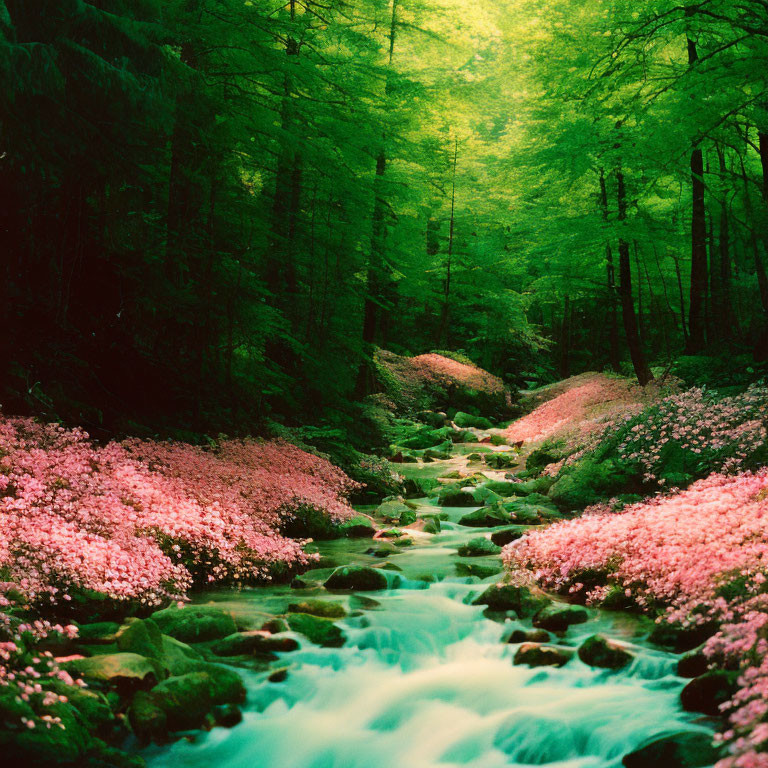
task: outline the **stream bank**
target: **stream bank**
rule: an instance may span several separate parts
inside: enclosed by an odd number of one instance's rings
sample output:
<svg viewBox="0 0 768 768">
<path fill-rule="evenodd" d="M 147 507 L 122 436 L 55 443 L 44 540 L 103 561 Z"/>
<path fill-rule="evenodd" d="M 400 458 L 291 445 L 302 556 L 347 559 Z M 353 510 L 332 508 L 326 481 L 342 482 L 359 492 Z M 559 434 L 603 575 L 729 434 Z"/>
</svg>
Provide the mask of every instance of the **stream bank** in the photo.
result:
<svg viewBox="0 0 768 768">
<path fill-rule="evenodd" d="M 501 561 L 490 537 L 502 541 L 546 520 L 547 508 L 535 497 L 524 527 L 491 519 L 481 525 L 484 506 L 476 500 L 515 480 L 500 465 L 517 463 L 508 446 L 481 446 L 508 460 L 484 460 L 476 444 L 457 444 L 450 458 L 402 465 L 413 486 L 430 487 L 436 479 L 431 495 L 393 502 L 403 511 L 402 528 L 380 516 L 394 511 L 393 503 L 379 507 L 377 539 L 349 538 L 316 543 L 320 564 L 289 585 L 204 593 L 205 602 L 231 616 L 240 628 L 271 627 L 284 642 L 294 640 L 297 650 L 276 649 L 269 666 L 244 653 L 228 659 L 239 667 L 247 693 L 242 722 L 234 728 L 191 733 L 173 744 L 140 750 L 151 767 L 251 766 L 257 758 L 260 768 L 359 768 L 546 765 L 593 768 L 711 765 L 717 757 L 709 747 L 712 724 L 682 710 L 679 697 L 686 681 L 677 676 L 678 657 L 649 643 L 650 623 L 633 615 L 571 607 L 559 602 L 534 618 L 532 609 L 482 597 L 501 577 Z M 596 635 L 605 640 L 601 648 L 622 658 L 614 665 L 583 650 Z M 326 631 L 308 641 L 318 620 Z M 512 497 L 521 512 L 525 498 Z M 324 615 L 297 621 L 295 616 Z M 451 481 L 467 490 L 450 489 Z"/>
</svg>

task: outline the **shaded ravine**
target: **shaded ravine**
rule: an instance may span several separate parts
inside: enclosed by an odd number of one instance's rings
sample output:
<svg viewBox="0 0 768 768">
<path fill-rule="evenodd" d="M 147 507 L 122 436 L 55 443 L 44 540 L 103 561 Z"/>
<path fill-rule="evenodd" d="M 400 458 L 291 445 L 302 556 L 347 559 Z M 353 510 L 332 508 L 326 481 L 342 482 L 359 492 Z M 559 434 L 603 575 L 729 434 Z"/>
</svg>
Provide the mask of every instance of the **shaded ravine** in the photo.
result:
<svg viewBox="0 0 768 768">
<path fill-rule="evenodd" d="M 564 668 L 515 666 L 512 659 L 518 646 L 504 642 L 514 628 L 530 629 L 530 621 L 490 619 L 471 601 L 500 576 L 480 578 L 457 576 L 458 546 L 493 529 L 465 528 L 456 521 L 471 509 L 435 508 L 433 500 L 417 500 L 419 515 L 447 513 L 439 535 L 413 532 L 413 546 L 398 548 L 386 561 L 390 590 L 364 593 L 329 593 L 319 585 L 337 564 L 383 565 L 381 560 L 369 553 L 371 540 L 338 540 L 317 545 L 328 567 L 311 571 L 304 577 L 308 588 L 294 589 L 286 585 L 204 595 L 248 623 L 263 620 L 264 614 L 283 613 L 288 603 L 306 597 L 344 602 L 351 614 L 339 623 L 348 639 L 342 648 L 318 648 L 296 634 L 302 648 L 281 658 L 289 673 L 283 682 L 269 682 L 267 672 L 244 671 L 248 695 L 243 722 L 232 730 L 218 729 L 172 745 L 143 751 L 150 767 L 221 768 L 433 768 L 546 765 L 561 768 L 612 768 L 650 737 L 671 731 L 706 729 L 680 707 L 679 694 L 685 681 L 675 675 L 677 657 L 644 643 L 648 625 L 628 615 L 591 611 L 588 623 L 572 626 L 557 643 L 575 648 L 588 636 L 599 632 L 624 644 L 635 654 L 632 663 L 620 672 L 593 669 L 574 657 Z M 410 467 L 410 473 L 451 471 L 466 460 Z M 497 568 L 501 572 L 499 557 L 460 559 Z"/>
</svg>

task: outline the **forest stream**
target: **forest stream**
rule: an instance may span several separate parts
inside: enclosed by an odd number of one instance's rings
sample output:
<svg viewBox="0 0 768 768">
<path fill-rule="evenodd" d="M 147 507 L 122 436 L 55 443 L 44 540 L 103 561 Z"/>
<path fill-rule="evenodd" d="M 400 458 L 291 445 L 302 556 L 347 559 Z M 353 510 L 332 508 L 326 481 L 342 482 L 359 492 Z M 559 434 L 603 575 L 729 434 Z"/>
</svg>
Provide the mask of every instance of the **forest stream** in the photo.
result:
<svg viewBox="0 0 768 768">
<path fill-rule="evenodd" d="M 349 615 L 337 622 L 347 637 L 342 648 L 317 647 L 298 635 L 300 650 L 283 654 L 272 670 L 287 666 L 287 677 L 276 683 L 269 671 L 243 673 L 248 693 L 243 722 L 231 730 L 219 728 L 166 746 L 141 751 L 151 768 L 246 768 L 425 768 L 457 766 L 487 767 L 543 765 L 573 768 L 619 768 L 625 755 L 658 734 L 708 728 L 680 708 L 680 693 L 685 681 L 676 675 L 677 657 L 645 642 L 650 625 L 628 614 L 589 609 L 589 620 L 551 638 L 553 646 L 574 650 L 588 637 L 599 633 L 616 641 L 632 653 L 633 661 L 620 671 L 592 668 L 574 657 L 563 668 L 518 666 L 512 662 L 519 644 L 506 642 L 513 630 L 531 630 L 531 622 L 497 614 L 492 617 L 472 600 L 502 576 L 500 556 L 458 558 L 457 548 L 475 538 L 492 535 L 494 529 L 460 526 L 458 520 L 474 508 L 435 507 L 435 499 L 415 499 L 418 517 L 442 514 L 442 527 L 436 536 L 413 530 L 412 546 L 396 547 L 382 540 L 346 539 L 317 543 L 323 567 L 304 574 L 305 588 L 285 585 L 204 593 L 200 601 L 216 603 L 246 623 L 256 624 L 266 616 L 284 612 L 288 603 L 311 598 L 344 603 Z M 376 592 L 330 592 L 319 586 L 336 566 L 348 564 L 379 567 L 385 570 L 390 589 Z M 447 461 L 404 465 L 410 477 L 440 477 L 466 467 L 467 457 L 457 455 Z M 504 472 L 485 471 L 490 479 L 504 478 Z M 466 567 L 479 572 L 487 578 L 467 575 Z M 383 562 L 381 544 L 390 552 Z"/>
</svg>

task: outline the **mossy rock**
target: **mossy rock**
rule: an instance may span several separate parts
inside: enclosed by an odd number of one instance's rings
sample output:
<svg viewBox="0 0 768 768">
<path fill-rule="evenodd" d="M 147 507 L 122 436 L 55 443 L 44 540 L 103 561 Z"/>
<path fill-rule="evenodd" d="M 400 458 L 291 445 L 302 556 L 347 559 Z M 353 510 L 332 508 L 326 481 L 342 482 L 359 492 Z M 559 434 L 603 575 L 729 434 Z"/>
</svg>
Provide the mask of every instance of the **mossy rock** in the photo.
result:
<svg viewBox="0 0 768 768">
<path fill-rule="evenodd" d="M 533 626 L 539 628 L 554 632 L 563 632 L 567 630 L 570 625 L 584 623 L 588 620 L 588 614 L 586 609 L 581 606 L 564 605 L 555 603 L 542 608 L 533 618 Z"/>
<path fill-rule="evenodd" d="M 457 427 L 464 429 L 473 428 L 481 430 L 491 429 L 493 425 L 490 420 L 482 416 L 475 416 L 459 410 L 454 416 L 453 421 Z"/>
<path fill-rule="evenodd" d="M 295 613 L 303 613 L 325 618 L 338 619 L 346 617 L 347 613 L 346 609 L 341 603 L 316 599 L 302 601 L 298 603 L 291 603 L 288 607 L 288 612 Z"/>
<path fill-rule="evenodd" d="M 685 687 L 681 693 L 681 704 L 686 711 L 697 712 L 713 716 L 721 714 L 720 705 L 725 703 L 731 699 L 738 689 L 737 682 L 738 673 L 725 670 L 711 670 L 691 680 Z"/>
<path fill-rule="evenodd" d="M 342 523 L 339 527 L 339 531 L 342 536 L 349 538 L 372 538 L 375 534 L 377 529 L 372 521 L 366 516 L 358 515 Z"/>
<path fill-rule="evenodd" d="M 157 685 L 149 694 L 153 703 L 165 714 L 168 729 L 174 731 L 191 729 L 200 727 L 205 720 L 207 714 L 217 705 L 241 703 L 245 698 L 245 688 L 239 675 L 233 669 L 205 663 L 199 671 L 188 673 L 184 675 L 171 677 Z M 149 710 L 149 698 L 144 697 L 141 703 L 146 703 Z"/>
<path fill-rule="evenodd" d="M 423 529 L 424 532 L 435 535 L 440 533 L 442 529 L 440 519 L 436 516 L 432 516 L 427 518 Z"/>
<path fill-rule="evenodd" d="M 551 636 L 547 631 L 539 629 L 530 630 L 516 629 L 509 636 L 506 641 L 508 644 L 535 643 L 541 644 L 550 642 Z"/>
<path fill-rule="evenodd" d="M 161 661 L 164 653 L 162 634 L 157 624 L 151 619 L 144 620 L 136 618 L 129 618 L 120 628 L 116 634 L 117 647 L 120 651 L 134 653 Z"/>
<path fill-rule="evenodd" d="M 493 555 L 497 555 L 501 552 L 501 548 L 495 544 L 489 539 L 482 537 L 472 539 L 458 548 L 458 554 L 462 557 L 477 557 Z"/>
<path fill-rule="evenodd" d="M 166 635 L 162 635 L 163 651 L 162 661 L 169 671 L 171 675 L 180 675 L 195 670 L 202 661 L 202 657 L 200 653 L 188 645 L 176 639 Z"/>
<path fill-rule="evenodd" d="M 484 507 L 460 517 L 459 524 L 463 526 L 472 527 L 489 528 L 508 525 L 511 521 L 511 517 L 506 511 L 499 507 Z"/>
<path fill-rule="evenodd" d="M 517 650 L 514 656 L 513 663 L 516 665 L 524 665 L 532 667 L 540 667 L 547 666 L 562 667 L 570 661 L 573 656 L 573 651 L 537 643 L 525 642 Z"/>
<path fill-rule="evenodd" d="M 624 667 L 631 663 L 633 655 L 616 643 L 600 635 L 593 635 L 583 642 L 578 651 L 578 655 L 582 662 L 590 666 L 595 667 L 616 670 Z"/>
<path fill-rule="evenodd" d="M 485 488 L 497 494 L 502 497 L 507 498 L 511 496 L 523 497 L 529 495 L 530 492 L 523 483 L 510 481 L 489 481 L 485 484 Z"/>
<path fill-rule="evenodd" d="M 713 765 L 725 756 L 723 750 L 714 746 L 712 734 L 706 731 L 680 731 L 653 736 L 632 752 L 624 756 L 622 763 L 625 768 L 702 768 Z"/>
<path fill-rule="evenodd" d="M 135 694 L 128 710 L 127 715 L 131 728 L 139 742 L 143 744 L 150 742 L 162 743 L 167 740 L 169 729 L 167 716 L 151 692 L 140 691 Z"/>
<path fill-rule="evenodd" d="M 325 583 L 325 587 L 330 590 L 374 591 L 387 589 L 388 585 L 387 578 L 381 571 L 366 566 L 345 566 L 335 569 Z"/>
<path fill-rule="evenodd" d="M 545 598 L 533 594 L 526 587 L 508 584 L 495 584 L 490 586 L 478 597 L 473 601 L 472 605 L 483 605 L 494 611 L 502 611 L 513 610 L 520 618 L 526 618 L 532 616 L 541 610 L 549 601 Z"/>
<path fill-rule="evenodd" d="M 489 488 L 487 483 L 476 488 L 473 492 L 473 496 L 478 505 L 486 505 L 490 506 L 503 501 L 503 497 L 498 494 Z"/>
<path fill-rule="evenodd" d="M 477 506 L 477 502 L 472 494 L 459 488 L 451 487 L 446 487 L 440 493 L 438 497 L 438 505 L 445 507 L 472 507 Z"/>
<path fill-rule="evenodd" d="M 518 466 L 519 463 L 516 458 L 512 453 L 504 452 L 496 452 L 485 456 L 485 463 L 490 467 L 497 470 L 508 469 Z"/>
<path fill-rule="evenodd" d="M 133 687 L 150 687 L 167 676 L 166 667 L 159 661 L 132 653 L 114 653 L 73 660 L 62 664 L 63 668 L 85 678 L 118 686 Z"/>
<path fill-rule="evenodd" d="M 181 608 L 171 607 L 154 613 L 151 617 L 163 633 L 186 643 L 197 642 L 204 642 L 223 638 L 237 631 L 236 625 L 232 615 L 220 609 L 210 606 L 196 606 L 188 605 Z"/>
<path fill-rule="evenodd" d="M 261 630 L 234 633 L 216 642 L 211 646 L 211 650 L 215 655 L 226 657 L 246 655 L 255 655 L 275 659 L 275 654 L 294 651 L 299 647 L 297 641 L 291 637 L 277 636 Z"/>
<path fill-rule="evenodd" d="M 304 613 L 293 613 L 288 615 L 287 620 L 292 630 L 306 637 L 314 644 L 326 647 L 340 647 L 346 642 L 346 637 L 340 628 L 330 619 Z"/>
<path fill-rule="evenodd" d="M 93 623 L 83 624 L 79 625 L 77 639 L 78 643 L 86 645 L 107 645 L 116 642 L 116 635 L 121 626 L 116 622 L 95 622 Z"/>
<path fill-rule="evenodd" d="M 413 509 L 401 501 L 393 500 L 383 502 L 376 510 L 376 515 L 391 523 L 393 522 L 397 523 L 404 514 L 413 513 Z"/>
<path fill-rule="evenodd" d="M 481 579 L 485 579 L 499 574 L 501 570 L 501 566 L 495 566 L 474 562 L 456 562 L 455 567 L 457 575 L 464 577 L 475 577 Z"/>
</svg>

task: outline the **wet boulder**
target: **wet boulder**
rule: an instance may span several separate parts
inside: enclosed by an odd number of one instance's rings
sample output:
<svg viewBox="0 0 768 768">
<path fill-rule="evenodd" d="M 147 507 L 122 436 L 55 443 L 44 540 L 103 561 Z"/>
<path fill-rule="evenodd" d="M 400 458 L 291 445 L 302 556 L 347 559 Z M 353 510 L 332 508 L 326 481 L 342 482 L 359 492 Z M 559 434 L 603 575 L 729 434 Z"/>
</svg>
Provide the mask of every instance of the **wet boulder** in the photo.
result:
<svg viewBox="0 0 768 768">
<path fill-rule="evenodd" d="M 154 613 L 151 617 L 163 634 L 168 635 L 186 643 L 195 642 L 204 642 L 225 637 L 237 631 L 235 621 L 231 614 L 212 606 L 197 606 L 187 605 L 181 608 L 171 607 Z"/>
<path fill-rule="evenodd" d="M 550 634 L 544 630 L 529 630 L 515 629 L 507 639 L 507 643 L 511 644 L 530 643 L 547 643 L 551 638 Z"/>
<path fill-rule="evenodd" d="M 342 536 L 349 538 L 372 538 L 375 534 L 377 529 L 373 523 L 369 518 L 362 515 L 357 515 L 346 521 L 339 526 L 339 531 Z"/>
<path fill-rule="evenodd" d="M 538 611 L 533 619 L 533 623 L 534 627 L 543 629 L 554 632 L 563 632 L 567 630 L 569 626 L 586 622 L 588 619 L 588 614 L 586 609 L 580 606 L 576 606 L 560 604 L 551 604 Z"/>
<path fill-rule="evenodd" d="M 387 589 L 388 583 L 386 576 L 380 571 L 373 568 L 362 566 L 344 566 L 334 570 L 323 586 L 330 590 L 341 590 L 374 591 Z"/>
<path fill-rule="evenodd" d="M 327 647 L 340 647 L 346 642 L 346 637 L 340 628 L 330 619 L 303 613 L 288 614 L 287 620 L 291 630 L 303 635 L 314 644 Z"/>
<path fill-rule="evenodd" d="M 525 642 L 516 651 L 513 661 L 514 665 L 524 665 L 533 667 L 550 666 L 561 667 L 568 663 L 573 656 L 573 652 L 569 650 L 537 643 Z"/>
<path fill-rule="evenodd" d="M 593 635 L 582 643 L 578 650 L 578 655 L 581 661 L 589 666 L 615 670 L 627 666 L 633 660 L 633 655 L 618 644 L 600 635 Z"/>
<path fill-rule="evenodd" d="M 226 728 L 231 728 L 242 722 L 243 716 L 241 709 L 236 704 L 228 703 L 229 704 L 218 705 L 214 706 L 210 714 L 215 725 Z"/>
<path fill-rule="evenodd" d="M 296 651 L 299 647 L 295 638 L 278 636 L 259 630 L 234 633 L 216 642 L 211 646 L 211 650 L 215 655 L 225 657 L 248 655 L 271 657 L 276 653 Z"/>
<path fill-rule="evenodd" d="M 128 618 L 115 634 L 117 646 L 120 651 L 134 653 L 151 658 L 161 660 L 164 652 L 162 634 L 157 624 L 150 619 Z"/>
<path fill-rule="evenodd" d="M 402 525 L 406 525 L 415 521 L 416 517 L 415 513 L 412 508 L 403 502 L 398 500 L 389 500 L 381 504 L 376 511 L 377 516 L 382 517 L 385 521 Z M 406 519 L 408 522 L 401 522 Z"/>
<path fill-rule="evenodd" d="M 443 488 L 439 494 L 438 499 L 438 505 L 445 507 L 473 507 L 478 505 L 472 493 L 453 486 Z"/>
<path fill-rule="evenodd" d="M 476 557 L 497 555 L 501 552 L 501 548 L 492 542 L 490 539 L 481 537 L 472 539 L 458 548 L 458 554 L 462 557 Z"/>
<path fill-rule="evenodd" d="M 316 599 L 311 599 L 296 603 L 291 603 L 288 607 L 288 612 L 295 613 L 303 613 L 325 618 L 338 619 L 343 618 L 347 615 L 347 611 L 341 603 Z"/>
<path fill-rule="evenodd" d="M 519 616 L 523 618 L 534 615 L 548 603 L 547 599 L 533 594 L 526 587 L 508 584 L 495 584 L 490 586 L 478 597 L 473 601 L 473 605 L 484 605 L 493 611 L 503 611 L 512 610 Z"/>
<path fill-rule="evenodd" d="M 501 565 L 496 566 L 483 564 L 475 562 L 466 563 L 464 562 L 457 562 L 455 568 L 457 575 L 465 577 L 476 577 L 481 579 L 485 579 L 499 574 L 501 570 Z"/>
<path fill-rule="evenodd" d="M 488 419 L 482 416 L 475 416 L 465 412 L 459 411 L 454 416 L 453 421 L 458 428 L 465 429 L 472 428 L 482 430 L 486 430 L 492 428 L 492 422 Z"/>
<path fill-rule="evenodd" d="M 116 635 L 120 627 L 119 623 L 106 621 L 82 624 L 78 628 L 77 643 L 84 645 L 108 645 L 116 642 Z"/>
<path fill-rule="evenodd" d="M 468 527 L 492 528 L 510 524 L 510 516 L 501 507 L 484 507 L 460 517 L 459 524 Z"/>
<path fill-rule="evenodd" d="M 164 711 L 157 703 L 154 696 L 150 692 L 139 691 L 134 696 L 127 714 L 130 725 L 139 742 L 144 744 L 151 742 L 162 743 L 167 740 L 169 729 L 167 717 Z"/>
<path fill-rule="evenodd" d="M 167 670 L 161 662 L 133 653 L 122 653 L 106 654 L 64 662 L 61 666 L 68 671 L 84 678 L 109 684 L 119 689 L 132 690 L 139 688 L 149 688 L 167 676 Z"/>
<path fill-rule="evenodd" d="M 693 650 L 713 635 L 716 630 L 715 625 L 698 625 L 687 627 L 663 622 L 656 625 L 648 637 L 651 642 L 679 653 Z"/>
<path fill-rule="evenodd" d="M 510 452 L 494 452 L 485 456 L 485 463 L 490 467 L 497 470 L 508 469 L 518 466 L 519 462 L 516 460 L 516 456 Z"/>
<path fill-rule="evenodd" d="M 625 768 L 700 768 L 713 765 L 724 756 L 713 744 L 712 735 L 705 731 L 681 731 L 657 735 L 648 740 L 634 751 L 624 756 L 622 763 Z"/>
<path fill-rule="evenodd" d="M 162 635 L 163 653 L 161 661 L 167 668 L 171 675 L 180 675 L 195 670 L 199 664 L 203 661 L 201 654 L 188 645 L 169 636 Z"/>
<path fill-rule="evenodd" d="M 703 646 L 683 654 L 678 661 L 677 668 L 677 673 L 680 677 L 689 678 L 695 678 L 707 672 L 709 667 L 709 660 L 703 652 Z"/>
<path fill-rule="evenodd" d="M 691 680 L 684 688 L 681 694 L 681 704 L 686 711 L 697 712 L 713 716 L 720 714 L 720 705 L 730 700 L 737 690 L 736 678 L 738 673 L 724 670 L 712 670 Z"/>
<path fill-rule="evenodd" d="M 522 537 L 528 530 L 524 527 L 516 525 L 512 526 L 509 526 L 493 532 L 491 536 L 491 541 L 498 546 L 502 547 Z"/>
</svg>

